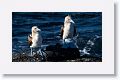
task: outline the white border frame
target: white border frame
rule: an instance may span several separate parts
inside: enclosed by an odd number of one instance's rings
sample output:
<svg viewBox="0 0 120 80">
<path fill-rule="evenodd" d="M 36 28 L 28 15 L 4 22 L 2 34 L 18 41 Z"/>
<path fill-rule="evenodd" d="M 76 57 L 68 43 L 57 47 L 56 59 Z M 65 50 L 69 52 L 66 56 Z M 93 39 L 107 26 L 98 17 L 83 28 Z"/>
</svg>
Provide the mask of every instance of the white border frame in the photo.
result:
<svg viewBox="0 0 120 80">
<path fill-rule="evenodd" d="M 0 62 L 1 68 L 0 72 L 6 74 L 114 74 L 114 4 L 112 0 L 41 0 L 11 0 L 2 0 L 0 4 L 0 38 L 1 36 L 0 45 L 1 52 L 0 55 Z M 102 62 L 12 62 L 12 12 L 74 12 L 102 12 Z"/>
</svg>

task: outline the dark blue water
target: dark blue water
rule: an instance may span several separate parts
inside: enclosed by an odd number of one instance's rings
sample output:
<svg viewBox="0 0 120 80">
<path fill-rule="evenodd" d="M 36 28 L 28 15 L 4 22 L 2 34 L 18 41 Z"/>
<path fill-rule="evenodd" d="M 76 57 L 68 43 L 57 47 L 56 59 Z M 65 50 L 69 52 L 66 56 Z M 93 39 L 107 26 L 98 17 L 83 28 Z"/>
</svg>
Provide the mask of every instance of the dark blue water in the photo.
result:
<svg viewBox="0 0 120 80">
<path fill-rule="evenodd" d="M 30 49 L 28 44 L 27 41 L 27 37 L 31 32 L 32 25 L 33 26 L 38 26 L 42 31 L 43 43 L 43 47 L 44 45 L 55 44 L 61 40 L 60 36 L 60 32 L 61 26 L 62 25 L 64 24 L 64 20 L 65 16 L 70 15 L 71 15 L 72 18 L 76 25 L 77 30 L 77 34 L 79 35 L 76 40 L 77 42 L 77 44 L 82 55 L 83 54 L 90 54 L 94 56 L 97 56 L 102 57 L 102 13 L 100 12 L 13 12 L 12 15 L 12 48 L 13 54 L 18 53 L 30 53 Z"/>
</svg>

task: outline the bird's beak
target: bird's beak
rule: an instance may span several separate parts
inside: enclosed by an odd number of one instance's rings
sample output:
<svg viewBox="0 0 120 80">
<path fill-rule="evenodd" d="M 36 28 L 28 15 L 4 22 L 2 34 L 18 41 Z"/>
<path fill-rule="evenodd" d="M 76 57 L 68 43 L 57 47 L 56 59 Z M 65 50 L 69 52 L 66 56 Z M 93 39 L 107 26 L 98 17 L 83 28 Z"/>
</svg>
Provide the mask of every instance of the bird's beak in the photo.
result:
<svg viewBox="0 0 120 80">
<path fill-rule="evenodd" d="M 70 22 L 72 23 L 76 23 L 71 19 Z"/>
<path fill-rule="evenodd" d="M 41 31 L 38 27 L 37 31 Z"/>
</svg>

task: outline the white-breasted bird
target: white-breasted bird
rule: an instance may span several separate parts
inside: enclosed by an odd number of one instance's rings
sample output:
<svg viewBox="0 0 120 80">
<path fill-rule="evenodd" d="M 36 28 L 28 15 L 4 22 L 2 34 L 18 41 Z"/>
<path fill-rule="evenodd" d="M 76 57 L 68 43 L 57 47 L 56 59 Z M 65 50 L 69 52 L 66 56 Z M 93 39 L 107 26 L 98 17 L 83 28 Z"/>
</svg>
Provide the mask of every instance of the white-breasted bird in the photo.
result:
<svg viewBox="0 0 120 80">
<path fill-rule="evenodd" d="M 72 16 L 67 15 L 69 16 L 66 16 L 64 22 L 64 26 L 61 27 L 61 36 L 63 40 L 67 39 L 68 38 L 73 38 L 73 37 L 76 33 L 75 23 L 74 22 L 71 17 Z"/>
<path fill-rule="evenodd" d="M 33 55 L 32 48 L 40 48 L 40 52 L 41 50 L 42 40 L 41 31 L 37 26 L 33 26 L 31 30 L 32 30 L 32 32 L 28 37 L 28 42 L 30 46 L 31 50 L 31 57 Z"/>
</svg>

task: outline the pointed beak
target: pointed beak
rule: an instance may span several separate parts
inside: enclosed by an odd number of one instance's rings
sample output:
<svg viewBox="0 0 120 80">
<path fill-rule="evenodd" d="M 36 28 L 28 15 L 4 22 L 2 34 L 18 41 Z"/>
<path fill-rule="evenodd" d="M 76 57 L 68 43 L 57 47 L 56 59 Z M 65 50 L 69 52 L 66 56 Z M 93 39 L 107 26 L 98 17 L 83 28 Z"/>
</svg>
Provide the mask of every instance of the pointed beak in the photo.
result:
<svg viewBox="0 0 120 80">
<path fill-rule="evenodd" d="M 70 22 L 72 23 L 76 23 L 71 19 Z"/>
<path fill-rule="evenodd" d="M 37 31 L 41 31 L 38 27 Z"/>
</svg>

